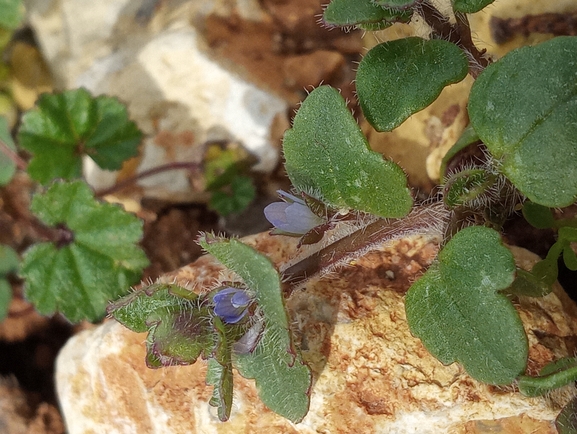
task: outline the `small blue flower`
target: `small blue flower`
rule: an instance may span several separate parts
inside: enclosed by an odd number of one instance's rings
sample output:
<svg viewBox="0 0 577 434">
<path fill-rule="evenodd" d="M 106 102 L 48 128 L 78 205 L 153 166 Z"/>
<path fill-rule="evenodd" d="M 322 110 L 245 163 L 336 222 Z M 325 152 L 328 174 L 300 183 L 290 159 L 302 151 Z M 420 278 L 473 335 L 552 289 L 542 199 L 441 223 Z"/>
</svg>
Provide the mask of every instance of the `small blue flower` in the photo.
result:
<svg viewBox="0 0 577 434">
<path fill-rule="evenodd" d="M 214 309 L 214 313 L 218 316 L 225 322 L 231 324 L 236 324 L 246 315 L 248 306 L 253 301 L 249 294 L 245 290 L 231 287 L 226 287 L 216 293 L 213 297 Z"/>
<path fill-rule="evenodd" d="M 302 199 L 280 190 L 278 192 L 284 202 L 275 202 L 268 205 L 264 210 L 265 217 L 275 228 L 272 233 L 295 236 L 302 236 L 314 228 L 325 223 L 325 220 L 313 213 Z"/>
</svg>

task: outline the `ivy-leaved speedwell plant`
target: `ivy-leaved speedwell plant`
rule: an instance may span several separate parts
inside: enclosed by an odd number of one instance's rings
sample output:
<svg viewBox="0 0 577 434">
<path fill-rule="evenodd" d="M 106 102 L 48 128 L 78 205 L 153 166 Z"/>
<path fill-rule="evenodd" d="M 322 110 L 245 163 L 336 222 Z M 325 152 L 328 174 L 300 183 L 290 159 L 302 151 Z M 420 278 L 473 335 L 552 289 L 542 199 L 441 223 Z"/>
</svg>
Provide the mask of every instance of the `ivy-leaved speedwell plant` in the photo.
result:
<svg viewBox="0 0 577 434">
<path fill-rule="evenodd" d="M 569 269 L 577 270 L 577 257 L 570 243 L 577 241 L 576 219 L 555 220 L 551 208 L 567 207 L 577 200 L 577 37 L 559 37 L 536 46 L 517 49 L 494 63 L 473 45 L 466 13 L 477 12 L 492 2 L 485 0 L 453 0 L 451 16 L 444 17 L 428 0 L 332 0 L 322 16 L 326 25 L 377 30 L 418 17 L 431 27 L 430 39 L 412 37 L 380 43 L 369 51 L 359 64 L 356 81 L 359 104 L 368 122 L 379 131 L 390 131 L 433 102 L 445 86 L 463 80 L 468 73 L 475 79 L 468 105 L 470 124 L 443 161 L 444 180 L 438 200 L 415 204 L 402 168 L 372 151 L 338 91 L 325 85 L 313 90 L 303 102 L 282 142 L 287 172 L 295 190 L 291 193 L 280 192 L 282 201 L 265 208 L 265 215 L 275 227 L 271 234 L 300 237 L 300 244 L 316 244 L 318 248 L 287 262 L 279 271 L 293 286 L 314 275 L 330 271 L 383 242 L 413 233 L 436 233 L 444 237 L 436 262 L 410 288 L 406 297 L 406 314 L 411 331 L 441 363 L 459 362 L 474 379 L 493 385 L 516 385 L 523 394 L 533 396 L 576 381 L 575 358 L 546 367 L 539 376 L 526 375 L 529 344 L 511 296 L 542 296 L 549 293 L 557 277 L 557 261 L 561 256 Z M 201 238 L 202 246 L 239 277 L 234 287 L 224 284 L 200 294 L 209 310 L 203 332 L 189 334 L 182 342 L 199 349 L 185 359 L 190 364 L 200 355 L 209 360 L 208 383 L 215 386 L 211 404 L 218 407 L 221 420 L 229 418 L 232 400 L 231 366 L 235 365 L 243 376 L 255 377 L 261 398 L 271 409 L 297 423 L 308 410 L 310 375 L 291 339 L 279 285 L 279 274 L 261 254 L 235 240 L 226 240 L 207 235 Z M 149 330 L 149 357 L 163 365 L 173 364 L 175 355 L 159 349 L 172 340 L 158 334 L 161 327 L 167 333 L 179 333 L 178 327 L 170 327 L 179 308 L 172 310 L 159 302 L 155 308 L 141 309 L 156 297 L 174 297 L 180 307 L 190 295 L 178 295 L 181 290 L 155 284 L 112 305 L 111 313 L 132 330 Z M 519 208 L 534 227 L 558 229 L 558 240 L 545 258 L 528 271 L 517 268 L 499 233 L 505 220 Z M 345 222 L 352 228 L 342 235 L 323 242 L 324 232 Z M 459 161 L 460 151 L 472 148 L 480 150 L 480 158 Z M 558 418 L 558 429 L 571 418 L 571 402 Z"/>
</svg>

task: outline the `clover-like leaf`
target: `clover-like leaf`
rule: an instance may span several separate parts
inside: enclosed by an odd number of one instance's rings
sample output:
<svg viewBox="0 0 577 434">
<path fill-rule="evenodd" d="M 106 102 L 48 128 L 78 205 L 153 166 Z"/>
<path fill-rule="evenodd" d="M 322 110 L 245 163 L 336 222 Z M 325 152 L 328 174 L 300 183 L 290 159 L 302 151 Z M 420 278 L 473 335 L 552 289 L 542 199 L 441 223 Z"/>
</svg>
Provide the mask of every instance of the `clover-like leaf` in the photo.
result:
<svg viewBox="0 0 577 434">
<path fill-rule="evenodd" d="M 265 328 L 255 349 L 247 354 L 238 354 L 234 363 L 243 377 L 255 379 L 259 395 L 264 404 L 272 410 L 294 422 L 302 420 L 309 408 L 309 391 L 311 384 L 311 373 L 294 347 L 289 329 L 288 320 L 281 291 L 280 278 L 270 260 L 250 247 L 234 239 L 228 240 L 215 237 L 211 235 L 204 235 L 199 241 L 202 247 L 215 257 L 225 266 L 236 273 L 254 294 L 265 321 Z"/>
<path fill-rule="evenodd" d="M 490 4 L 494 2 L 494 0 L 453 0 L 453 8 L 455 12 L 469 13 L 473 13 L 477 12 L 481 10 Z"/>
<path fill-rule="evenodd" d="M 322 86 L 312 91 L 303 103 L 294 119 L 293 127 L 285 133 L 283 146 L 287 173 L 293 184 L 298 190 L 303 191 L 333 207 L 360 210 L 383 217 L 403 217 L 411 210 L 412 198 L 408 188 L 405 174 L 399 166 L 370 149 L 368 143 L 337 90 L 327 86 Z"/>
<path fill-rule="evenodd" d="M 575 70 L 577 63 L 577 37 L 559 37 L 533 47 L 524 47 L 509 53 L 499 61 L 487 67 L 478 77 L 472 88 L 469 101 L 469 113 L 472 124 L 481 139 L 499 162 L 500 169 L 522 193 L 535 203 L 549 207 L 561 207 L 571 205 L 577 198 L 577 77 Z"/>
<path fill-rule="evenodd" d="M 136 244 L 142 238 L 142 223 L 135 217 L 115 205 L 100 203 L 95 200 L 90 189 L 84 182 L 77 181 L 69 183 L 59 182 L 52 185 L 44 194 L 37 195 L 32 199 L 31 210 L 46 224 L 54 227 L 64 235 L 56 244 L 49 242 L 34 245 L 25 254 L 20 273 L 26 278 L 25 289 L 26 296 L 33 302 L 40 313 L 48 315 L 60 310 L 71 322 L 83 319 L 98 320 L 104 315 L 107 302 L 127 292 L 129 286 L 137 281 L 142 270 L 148 263 L 145 254 Z"/>
<path fill-rule="evenodd" d="M 435 39 L 427 41 L 416 37 L 412 37 L 382 43 L 371 49 L 359 64 L 356 79 L 356 88 L 361 107 L 366 118 L 373 127 L 380 131 L 389 131 L 397 127 L 411 115 L 425 108 L 435 100 L 445 86 L 461 81 L 468 73 L 468 62 L 466 56 L 456 45 L 447 41 Z"/>
<path fill-rule="evenodd" d="M 402 11 L 387 9 L 375 4 L 370 0 L 332 0 L 323 13 L 323 20 L 327 25 L 342 26 L 347 26 L 363 24 L 378 24 L 385 23 L 389 25 L 398 21 L 407 21 L 412 14 L 412 11 Z"/>
<path fill-rule="evenodd" d="M 123 161 L 137 155 L 142 134 L 134 122 L 129 121 L 126 108 L 116 99 L 106 96 L 92 97 L 84 88 L 56 94 L 44 94 L 39 98 L 36 108 L 27 112 L 23 117 L 18 136 L 20 146 L 32 153 L 33 157 L 28 166 L 28 172 L 32 178 L 42 183 L 46 183 L 55 178 L 73 179 L 81 176 L 83 155 L 87 155 L 93 159 L 97 165 L 106 170 L 120 170 Z"/>
<path fill-rule="evenodd" d="M 509 384 L 525 369 L 528 353 L 527 339 L 519 316 L 508 298 L 498 292 L 511 285 L 515 274 L 515 266 L 513 257 L 509 250 L 501 244 L 499 234 L 494 230 L 484 227 L 469 227 L 458 232 L 446 245 L 438 256 L 438 263 L 432 265 L 424 275 L 411 286 L 406 298 L 406 312 L 409 325 L 413 334 L 421 339 L 426 348 L 444 364 L 460 362 L 468 373 L 477 380 L 492 384 Z"/>
<path fill-rule="evenodd" d="M 11 160 L 0 148 L 0 186 L 8 184 L 16 172 L 16 166 L 13 160 Z M 0 141 L 11 150 L 15 152 L 16 151 L 16 147 L 10 133 L 6 117 L 0 116 Z"/>
</svg>

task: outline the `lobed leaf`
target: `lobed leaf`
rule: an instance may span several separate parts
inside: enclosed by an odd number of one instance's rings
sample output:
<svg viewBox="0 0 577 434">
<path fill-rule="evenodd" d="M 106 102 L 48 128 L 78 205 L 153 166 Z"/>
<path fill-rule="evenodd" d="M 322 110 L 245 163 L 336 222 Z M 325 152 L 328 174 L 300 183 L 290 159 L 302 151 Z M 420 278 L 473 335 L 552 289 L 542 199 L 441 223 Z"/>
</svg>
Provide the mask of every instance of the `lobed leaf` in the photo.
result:
<svg viewBox="0 0 577 434">
<path fill-rule="evenodd" d="M 577 65 L 577 37 L 559 37 L 533 47 L 524 47 L 509 53 L 499 61 L 487 67 L 479 76 L 472 88 L 469 101 L 469 113 L 473 127 L 489 150 L 499 162 L 501 170 L 521 192 L 533 202 L 548 207 L 561 207 L 571 205 L 577 198 L 577 76 L 575 72 Z"/>
<path fill-rule="evenodd" d="M 282 295 L 279 275 L 270 260 L 250 247 L 234 239 L 229 240 L 205 234 L 199 241 L 202 247 L 229 269 L 235 272 L 254 293 L 259 307 L 262 311 L 265 323 L 265 329 L 255 349 L 250 353 L 237 355 L 235 363 L 238 370 L 245 378 L 254 378 L 261 399 L 270 409 L 296 423 L 303 419 L 309 408 L 311 377 L 310 371 L 294 348 L 289 328 L 288 320 Z"/>
<path fill-rule="evenodd" d="M 47 225 L 57 226 L 71 237 L 62 246 L 51 243 L 41 243 L 33 246 L 25 254 L 21 269 L 22 276 L 26 279 L 25 292 L 40 313 L 48 315 L 60 310 L 71 322 L 86 319 L 93 321 L 99 319 L 104 315 L 107 302 L 127 292 L 130 285 L 136 282 L 142 270 L 148 263 L 145 254 L 136 244 L 142 238 L 142 223 L 135 217 L 115 205 L 100 203 L 95 201 L 89 188 L 84 182 L 76 181 L 69 183 L 59 182 L 52 185 L 45 193 L 34 196 L 31 206 L 32 212 Z"/>
<path fill-rule="evenodd" d="M 483 382 L 493 384 L 509 384 L 525 369 L 528 352 L 527 339 L 520 319 L 511 302 L 500 291 L 508 287 L 514 279 L 515 266 L 512 254 L 501 243 L 498 232 L 488 228 L 478 226 L 463 229 L 452 238 L 438 255 L 438 261 L 416 282 L 411 286 L 406 298 L 406 312 L 409 325 L 413 334 L 421 339 L 426 348 L 444 364 L 460 362 L 471 377 Z"/>
<path fill-rule="evenodd" d="M 371 125 L 379 131 L 389 131 L 397 127 L 411 115 L 425 108 L 435 100 L 446 85 L 461 81 L 468 74 L 468 61 L 462 50 L 452 43 L 442 40 L 426 40 L 416 37 L 411 37 L 382 43 L 371 49 L 359 64 L 356 79 L 356 88 L 360 104 L 364 114 Z"/>
<path fill-rule="evenodd" d="M 293 127 L 285 133 L 283 147 L 286 163 L 287 174 L 296 188 L 307 193 L 329 205 L 338 208 L 356 209 L 383 217 L 403 217 L 411 210 L 412 198 L 408 188 L 405 174 L 399 166 L 370 149 L 367 141 L 337 90 L 327 86 L 321 86 L 313 91 L 302 104 L 293 122 Z"/>
<path fill-rule="evenodd" d="M 44 94 L 39 98 L 36 108 L 24 114 L 18 136 L 20 146 L 34 154 L 28 167 L 29 176 L 42 183 L 46 183 L 56 178 L 73 179 L 81 176 L 82 168 L 82 156 L 85 154 L 91 157 L 97 165 L 106 170 L 118 170 L 125 160 L 137 155 L 142 134 L 134 122 L 128 120 L 126 108 L 116 99 L 104 96 L 92 97 L 84 88 L 56 94 Z"/>
</svg>

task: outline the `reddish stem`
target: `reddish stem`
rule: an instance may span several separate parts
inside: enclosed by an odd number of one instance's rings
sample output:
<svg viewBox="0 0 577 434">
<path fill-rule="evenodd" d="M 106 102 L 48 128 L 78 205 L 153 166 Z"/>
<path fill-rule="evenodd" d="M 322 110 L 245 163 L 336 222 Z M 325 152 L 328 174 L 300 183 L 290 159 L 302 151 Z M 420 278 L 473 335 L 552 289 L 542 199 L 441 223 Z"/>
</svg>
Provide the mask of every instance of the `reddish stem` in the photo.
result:
<svg viewBox="0 0 577 434">
<path fill-rule="evenodd" d="M 27 169 L 27 162 L 25 161 L 13 150 L 3 141 L 0 138 L 0 151 L 5 155 L 12 161 L 13 161 L 17 168 L 24 171 Z"/>
<path fill-rule="evenodd" d="M 134 184 L 139 180 L 148 177 L 167 171 L 173 170 L 186 169 L 191 171 L 200 169 L 200 164 L 192 162 L 173 162 L 150 169 L 146 170 L 124 180 L 119 182 L 108 188 L 95 192 L 95 197 L 102 197 L 114 193 Z"/>
</svg>

